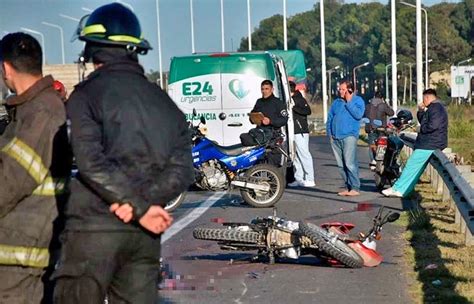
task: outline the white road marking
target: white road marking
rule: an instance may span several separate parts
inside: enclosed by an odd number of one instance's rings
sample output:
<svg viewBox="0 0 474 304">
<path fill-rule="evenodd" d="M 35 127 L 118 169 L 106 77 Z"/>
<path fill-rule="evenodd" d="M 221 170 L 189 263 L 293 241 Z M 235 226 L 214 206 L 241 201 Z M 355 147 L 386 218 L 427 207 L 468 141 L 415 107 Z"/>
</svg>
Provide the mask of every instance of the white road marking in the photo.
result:
<svg viewBox="0 0 474 304">
<path fill-rule="evenodd" d="M 228 192 L 217 192 L 212 196 L 205 201 L 198 207 L 194 208 L 194 210 L 178 221 L 172 224 L 172 225 L 161 237 L 161 244 L 165 243 L 165 242 L 171 238 L 176 234 L 198 218 L 225 195 Z"/>
<path fill-rule="evenodd" d="M 244 288 L 242 294 L 241 292 L 241 296 L 237 299 L 234 299 L 234 302 L 237 304 L 242 304 L 241 300 L 240 299 L 246 294 L 248 290 L 246 285 L 244 281 L 242 281 L 241 284 Z"/>
</svg>

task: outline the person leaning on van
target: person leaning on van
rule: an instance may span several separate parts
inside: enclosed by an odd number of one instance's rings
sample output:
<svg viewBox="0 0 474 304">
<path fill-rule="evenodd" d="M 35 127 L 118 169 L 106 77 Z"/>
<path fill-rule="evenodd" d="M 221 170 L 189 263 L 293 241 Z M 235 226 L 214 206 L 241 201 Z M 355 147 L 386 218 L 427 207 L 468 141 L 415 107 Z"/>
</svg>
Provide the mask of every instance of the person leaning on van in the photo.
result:
<svg viewBox="0 0 474 304">
<path fill-rule="evenodd" d="M 243 145 L 248 146 L 262 143 L 254 136 L 257 134 L 263 134 L 263 140 L 268 141 L 273 134 L 273 131 L 278 130 L 288 123 L 288 114 L 286 104 L 281 100 L 273 95 L 273 84 L 271 80 L 264 80 L 261 84 L 262 97 L 257 100 L 255 105 L 251 112 L 252 113 L 261 113 L 260 118 L 256 121 L 252 121 L 252 115 L 251 118 L 251 122 L 257 124 L 257 128 L 251 130 L 247 133 L 241 134 L 240 138 Z M 268 157 L 269 163 L 276 165 L 280 164 L 281 156 L 279 153 L 271 153 Z"/>
</svg>

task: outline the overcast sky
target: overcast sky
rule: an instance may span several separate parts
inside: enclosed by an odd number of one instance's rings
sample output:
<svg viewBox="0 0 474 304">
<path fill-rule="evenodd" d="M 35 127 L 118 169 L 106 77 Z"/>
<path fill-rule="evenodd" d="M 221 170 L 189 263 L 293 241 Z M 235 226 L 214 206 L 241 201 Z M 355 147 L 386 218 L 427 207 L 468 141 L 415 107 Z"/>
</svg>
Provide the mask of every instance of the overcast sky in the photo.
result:
<svg viewBox="0 0 474 304">
<path fill-rule="evenodd" d="M 61 26 L 64 30 L 66 63 L 71 63 L 76 60 L 82 47 L 82 41 L 69 42 L 78 22 L 59 16 L 63 14 L 78 19 L 88 13 L 86 9 L 94 9 L 112 1 L 93 0 L 0 0 L 0 37 L 7 32 L 21 31 L 21 26 L 44 34 L 46 62 L 50 64 L 58 64 L 62 62 L 60 33 L 59 29 L 42 24 L 42 22 L 47 22 Z M 163 71 L 168 70 L 171 57 L 176 56 L 187 55 L 191 53 L 191 29 L 189 0 L 159 0 L 160 8 L 160 15 Z M 206 52 L 221 51 L 220 0 L 193 0 L 194 18 L 195 48 L 197 52 Z M 148 55 L 139 57 L 147 72 L 151 69 L 158 70 L 157 31 L 157 14 L 155 0 L 124 0 L 125 5 L 130 5 L 140 20 L 144 37 L 148 40 L 154 48 Z M 247 36 L 247 0 L 224 0 L 224 17 L 225 51 L 234 51 L 239 47 L 241 38 Z M 256 28 L 261 20 L 276 14 L 283 14 L 283 0 L 250 0 L 251 18 L 251 27 Z M 291 16 L 312 9 L 317 2 L 313 0 L 287 0 L 287 15 Z M 421 1 L 427 6 L 443 1 L 435 0 Z M 40 35 L 33 34 L 37 39 L 41 42 Z M 345 1 L 350 2 L 362 2 L 360 1 Z"/>
</svg>

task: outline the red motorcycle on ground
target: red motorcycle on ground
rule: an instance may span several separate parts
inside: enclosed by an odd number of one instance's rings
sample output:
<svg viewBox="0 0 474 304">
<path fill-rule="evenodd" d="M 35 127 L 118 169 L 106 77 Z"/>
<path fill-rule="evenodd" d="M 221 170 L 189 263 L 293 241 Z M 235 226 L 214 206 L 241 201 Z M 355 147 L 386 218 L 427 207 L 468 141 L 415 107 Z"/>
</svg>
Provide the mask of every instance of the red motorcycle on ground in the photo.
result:
<svg viewBox="0 0 474 304">
<path fill-rule="evenodd" d="M 263 258 L 271 264 L 275 263 L 276 258 L 284 258 L 297 259 L 302 255 L 310 254 L 334 264 L 341 264 L 351 268 L 359 268 L 363 266 L 372 267 L 379 265 L 384 258 L 376 251 L 376 241 L 380 239 L 382 226 L 388 222 L 395 222 L 401 214 L 389 211 L 384 215 L 382 206 L 373 220 L 373 226 L 365 233 L 360 233 L 356 236 L 352 236 L 348 233 L 354 226 L 353 224 L 336 222 L 324 224 L 320 226 L 309 223 L 291 221 L 277 217 L 274 210 L 273 216 L 262 218 L 258 217 L 249 223 L 223 222 L 224 228 L 197 228 L 192 232 L 195 239 L 217 241 L 222 250 L 250 251 L 257 250 L 257 255 L 252 260 Z"/>
</svg>

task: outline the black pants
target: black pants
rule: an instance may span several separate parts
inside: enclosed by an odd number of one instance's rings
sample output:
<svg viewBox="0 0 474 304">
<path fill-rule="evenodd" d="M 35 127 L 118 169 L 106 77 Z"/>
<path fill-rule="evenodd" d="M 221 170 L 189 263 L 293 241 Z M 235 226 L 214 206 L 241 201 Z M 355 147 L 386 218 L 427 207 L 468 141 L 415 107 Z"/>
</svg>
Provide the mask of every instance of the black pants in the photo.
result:
<svg viewBox="0 0 474 304">
<path fill-rule="evenodd" d="M 160 246 L 160 237 L 147 234 L 143 232 L 68 232 L 63 235 L 63 246 L 59 266 L 53 275 L 56 280 L 56 286 L 54 292 L 54 303 L 62 304 L 87 303 L 103 304 L 107 295 L 109 304 L 120 303 L 156 303 L 158 296 Z"/>
</svg>

